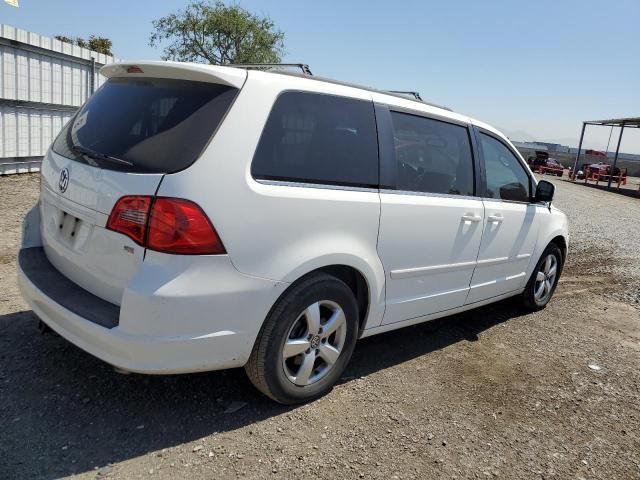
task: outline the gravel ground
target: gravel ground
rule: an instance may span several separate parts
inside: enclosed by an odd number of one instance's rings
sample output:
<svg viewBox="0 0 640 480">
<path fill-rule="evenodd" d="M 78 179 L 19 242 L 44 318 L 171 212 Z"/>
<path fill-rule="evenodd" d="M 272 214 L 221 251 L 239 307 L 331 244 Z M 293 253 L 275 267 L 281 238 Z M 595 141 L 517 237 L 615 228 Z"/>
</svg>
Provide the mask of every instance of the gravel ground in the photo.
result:
<svg viewBox="0 0 640 480">
<path fill-rule="evenodd" d="M 21 218 L 37 197 L 37 175 L 0 178 L 0 236 L 0 478 L 212 478 L 415 478 L 571 478 L 640 479 L 640 312 L 638 305 L 640 201 L 557 181 L 557 205 L 568 213 L 572 227 L 570 259 L 553 301 L 545 311 L 529 314 L 510 301 L 361 341 L 341 382 L 329 395 L 308 405 L 293 408 L 276 405 L 254 391 L 241 370 L 190 375 L 153 377 L 116 374 L 110 367 L 58 337 L 36 334 L 36 320 L 16 291 L 14 264 Z"/>
<path fill-rule="evenodd" d="M 570 265 L 595 274 L 605 274 L 614 276 L 620 285 L 610 294 L 635 304 L 640 303 L 640 216 L 640 199 L 614 194 L 604 191 L 579 185 L 545 176 L 546 180 L 552 181 L 557 187 L 555 204 L 567 214 L 570 220 L 571 250 Z"/>
</svg>

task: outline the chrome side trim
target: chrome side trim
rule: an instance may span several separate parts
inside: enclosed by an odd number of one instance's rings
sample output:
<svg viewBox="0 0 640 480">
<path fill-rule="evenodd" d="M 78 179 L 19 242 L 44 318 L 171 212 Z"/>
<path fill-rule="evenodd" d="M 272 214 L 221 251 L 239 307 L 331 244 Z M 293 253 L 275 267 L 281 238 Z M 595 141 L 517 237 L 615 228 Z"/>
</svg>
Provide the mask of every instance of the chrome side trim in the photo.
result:
<svg viewBox="0 0 640 480">
<path fill-rule="evenodd" d="M 482 197 L 483 202 L 500 203 L 506 203 L 524 205 L 540 205 L 540 204 L 532 202 L 528 202 L 511 200 L 506 200 L 498 198 L 486 197 Z"/>
<path fill-rule="evenodd" d="M 475 200 L 479 201 L 484 200 L 480 197 L 474 196 L 469 196 L 453 194 L 447 194 L 427 192 L 410 191 L 400 190 L 385 189 L 381 189 L 378 191 L 382 194 L 392 194 L 396 195 L 417 196 L 440 198 L 462 199 L 469 200 Z"/>
<path fill-rule="evenodd" d="M 501 257 L 476 261 L 462 262 L 450 264 L 435 265 L 431 266 L 392 270 L 390 273 L 391 279 L 402 279 L 420 276 L 431 273 L 440 273 L 470 268 L 477 266 L 484 266 L 493 265 L 517 261 L 527 259 L 531 257 L 531 254 L 520 254 L 513 257 Z"/>
<path fill-rule="evenodd" d="M 351 191 L 364 192 L 369 192 L 378 193 L 379 189 L 375 188 L 363 187 L 347 186 L 341 185 L 319 184 L 301 182 L 277 180 L 257 179 L 253 178 L 256 182 L 261 184 L 275 186 L 322 189 Z"/>
<path fill-rule="evenodd" d="M 379 193 L 413 196 L 419 196 L 436 197 L 457 199 L 480 200 L 485 202 L 500 203 L 509 203 L 513 204 L 539 206 L 547 209 L 547 206 L 541 203 L 506 200 L 495 198 L 479 196 L 473 196 L 453 194 L 448 194 L 429 192 L 410 191 L 389 189 L 380 189 Z"/>
<path fill-rule="evenodd" d="M 478 266 L 482 266 L 493 265 L 512 262 L 526 259 L 530 257 L 530 254 L 520 254 L 513 257 L 500 257 L 489 259 L 478 260 L 477 263 Z"/>
<path fill-rule="evenodd" d="M 278 180 L 258 179 L 253 178 L 256 182 L 266 185 L 292 187 L 350 191 L 371 192 L 386 194 L 440 198 L 445 198 L 471 200 L 500 203 L 511 203 L 525 205 L 544 206 L 544 205 L 528 202 L 524 202 L 505 200 L 478 196 L 474 196 L 428 192 L 411 191 L 390 189 L 382 189 L 367 187 L 359 187 L 342 185 L 320 184 L 302 182 Z"/>
<path fill-rule="evenodd" d="M 439 273 L 464 269 L 468 268 L 472 268 L 476 265 L 476 261 L 470 261 L 468 262 L 463 262 L 451 264 L 436 265 L 432 266 L 392 270 L 390 273 L 392 279 L 399 279 L 415 277 L 430 273 Z"/>
<path fill-rule="evenodd" d="M 506 280 L 509 281 L 515 279 L 524 277 L 526 274 L 526 272 L 520 272 L 520 273 L 506 277 Z"/>
<path fill-rule="evenodd" d="M 488 281 L 489 282 L 485 282 L 471 285 L 469 290 L 472 290 L 483 287 L 500 284 L 519 278 L 526 276 L 526 272 L 522 272 L 517 274 Z"/>
<path fill-rule="evenodd" d="M 469 289 L 469 287 L 465 287 L 463 288 L 450 290 L 438 292 L 434 294 L 432 294 L 421 296 L 404 298 L 390 302 L 389 303 L 394 305 L 403 304 L 419 301 L 425 300 L 442 296 L 447 295 L 453 294 L 461 292 L 467 292 Z"/>
</svg>

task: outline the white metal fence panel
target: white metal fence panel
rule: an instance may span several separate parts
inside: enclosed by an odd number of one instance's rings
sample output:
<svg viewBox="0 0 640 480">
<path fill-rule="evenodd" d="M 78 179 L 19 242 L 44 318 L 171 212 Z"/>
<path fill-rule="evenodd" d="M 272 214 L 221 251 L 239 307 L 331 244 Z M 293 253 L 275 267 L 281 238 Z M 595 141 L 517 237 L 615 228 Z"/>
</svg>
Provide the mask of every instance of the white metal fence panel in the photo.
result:
<svg viewBox="0 0 640 480">
<path fill-rule="evenodd" d="M 58 132 L 62 127 L 73 115 L 73 111 L 50 110 L 7 106 L 0 105 L 0 159 L 11 159 L 21 157 L 42 157 Z"/>
<path fill-rule="evenodd" d="M 26 171 L 22 163 L 29 164 L 28 171 L 33 170 L 61 128 L 87 99 L 105 80 L 98 72 L 100 66 L 117 61 L 112 57 L 0 23 L 0 174 Z"/>
</svg>

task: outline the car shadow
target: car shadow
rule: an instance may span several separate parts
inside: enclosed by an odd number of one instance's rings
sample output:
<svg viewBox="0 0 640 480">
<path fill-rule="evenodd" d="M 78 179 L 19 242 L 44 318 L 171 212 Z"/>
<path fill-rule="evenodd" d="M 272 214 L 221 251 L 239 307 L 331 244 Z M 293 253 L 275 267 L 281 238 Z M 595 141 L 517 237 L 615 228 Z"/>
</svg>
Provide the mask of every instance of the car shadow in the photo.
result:
<svg viewBox="0 0 640 480">
<path fill-rule="evenodd" d="M 297 408 L 278 405 L 257 392 L 249 382 L 241 369 L 195 374 L 167 376 L 123 375 L 116 373 L 113 368 L 53 334 L 38 334 L 37 320 L 31 310 L 0 316 L 0 469 L 0 478 L 52 478 L 85 472 L 221 432 L 230 431 Z M 482 331 L 526 313 L 511 301 L 505 301 L 487 307 L 365 339 L 359 342 L 349 366 L 343 375 L 342 383 L 391 367 L 461 341 L 476 341 Z M 243 407 L 232 413 L 234 405 Z"/>
</svg>

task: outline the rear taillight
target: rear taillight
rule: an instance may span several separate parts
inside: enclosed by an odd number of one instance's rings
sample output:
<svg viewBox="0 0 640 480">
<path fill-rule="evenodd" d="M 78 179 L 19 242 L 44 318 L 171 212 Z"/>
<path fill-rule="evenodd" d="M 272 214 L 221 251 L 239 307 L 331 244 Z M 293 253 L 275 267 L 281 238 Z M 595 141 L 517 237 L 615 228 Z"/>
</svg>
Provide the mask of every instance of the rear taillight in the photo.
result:
<svg viewBox="0 0 640 480">
<path fill-rule="evenodd" d="M 128 236 L 137 243 L 144 246 L 147 223 L 152 197 L 148 196 L 124 196 L 118 200 L 109 217 L 107 224 L 108 229 L 121 233 Z"/>
<path fill-rule="evenodd" d="M 107 228 L 126 235 L 133 239 L 137 243 L 150 249 L 166 253 L 181 254 L 224 254 L 226 251 L 217 233 L 207 216 L 197 204 L 188 200 L 173 198 L 142 196 L 124 196 L 115 205 L 107 223 Z"/>
<path fill-rule="evenodd" d="M 147 244 L 148 248 L 162 252 L 182 254 L 221 254 L 226 253 L 218 235 L 210 221 L 198 205 L 190 201 L 172 198 L 157 198 L 153 205 L 150 217 Z"/>
</svg>

